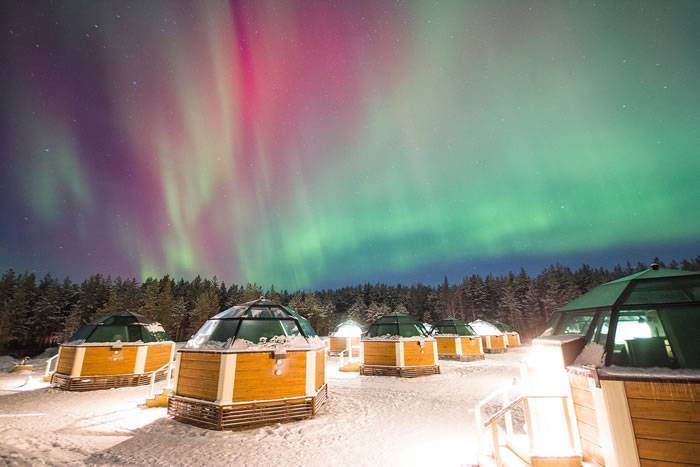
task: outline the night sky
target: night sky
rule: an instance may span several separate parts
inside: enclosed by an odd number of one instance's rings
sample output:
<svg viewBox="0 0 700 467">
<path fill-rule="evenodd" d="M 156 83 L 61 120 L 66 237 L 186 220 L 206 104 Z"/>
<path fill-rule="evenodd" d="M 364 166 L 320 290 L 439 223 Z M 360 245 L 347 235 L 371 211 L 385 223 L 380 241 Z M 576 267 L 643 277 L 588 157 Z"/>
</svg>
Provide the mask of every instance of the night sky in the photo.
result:
<svg viewBox="0 0 700 467">
<path fill-rule="evenodd" d="M 2 1 L 0 168 L 0 267 L 82 278 L 90 274 L 201 276 L 289 288 L 348 285 L 365 281 L 438 282 L 445 273 L 454 281 L 469 273 L 501 272 L 523 266 L 536 273 L 547 263 L 610 265 L 619 262 L 696 256 L 700 249 L 700 1 L 550 1 L 259 1 L 226 3 L 211 1 L 90 1 L 18 2 Z"/>
</svg>

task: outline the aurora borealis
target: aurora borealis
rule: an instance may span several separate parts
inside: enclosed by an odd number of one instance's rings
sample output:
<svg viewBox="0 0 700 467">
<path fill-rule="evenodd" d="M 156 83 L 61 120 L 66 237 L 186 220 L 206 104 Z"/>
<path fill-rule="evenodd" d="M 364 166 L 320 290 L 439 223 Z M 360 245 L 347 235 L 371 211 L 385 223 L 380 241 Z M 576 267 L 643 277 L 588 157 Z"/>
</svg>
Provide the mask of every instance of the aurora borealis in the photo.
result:
<svg viewBox="0 0 700 467">
<path fill-rule="evenodd" d="M 2 132 L 0 143 L 0 266 L 79 276 L 94 273 L 130 275 L 217 276 L 221 280 L 308 288 L 380 280 L 437 280 L 445 273 L 464 274 L 535 266 L 549 262 L 607 262 L 647 260 L 654 255 L 690 256 L 700 254 L 700 2 L 375 1 L 123 2 L 9 2 L 3 5 Z"/>
</svg>

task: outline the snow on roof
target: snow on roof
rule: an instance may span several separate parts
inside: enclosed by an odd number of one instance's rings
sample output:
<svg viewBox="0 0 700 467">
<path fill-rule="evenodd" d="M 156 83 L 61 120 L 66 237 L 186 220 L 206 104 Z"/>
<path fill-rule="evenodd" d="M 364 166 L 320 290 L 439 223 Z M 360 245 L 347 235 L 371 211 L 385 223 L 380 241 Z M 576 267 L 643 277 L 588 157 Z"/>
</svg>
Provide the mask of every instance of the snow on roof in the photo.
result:
<svg viewBox="0 0 700 467">
<path fill-rule="evenodd" d="M 484 320 L 478 319 L 468 324 L 478 335 L 493 335 L 498 336 L 503 334 L 496 326 Z"/>
<path fill-rule="evenodd" d="M 675 369 L 660 367 L 643 368 L 625 367 L 611 365 L 611 366 L 598 369 L 598 374 L 601 379 L 615 379 L 619 378 L 632 379 L 650 379 L 673 380 L 679 382 L 696 382 L 700 381 L 700 369 Z"/>
</svg>

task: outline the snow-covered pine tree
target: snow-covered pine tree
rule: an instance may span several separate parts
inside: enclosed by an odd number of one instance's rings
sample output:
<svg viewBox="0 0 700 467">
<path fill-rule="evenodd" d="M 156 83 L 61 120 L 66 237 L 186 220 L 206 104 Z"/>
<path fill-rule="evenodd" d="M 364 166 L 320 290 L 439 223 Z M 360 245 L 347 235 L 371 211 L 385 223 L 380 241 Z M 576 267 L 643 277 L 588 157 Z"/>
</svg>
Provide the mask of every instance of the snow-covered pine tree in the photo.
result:
<svg viewBox="0 0 700 467">
<path fill-rule="evenodd" d="M 364 323 L 367 316 L 367 307 L 362 296 L 358 295 L 353 303 L 347 311 L 348 318 L 359 323 Z"/>
<path fill-rule="evenodd" d="M 375 302 L 371 302 L 367 308 L 366 315 L 364 321 L 368 324 L 372 324 L 384 315 L 384 311 L 380 305 Z"/>
</svg>

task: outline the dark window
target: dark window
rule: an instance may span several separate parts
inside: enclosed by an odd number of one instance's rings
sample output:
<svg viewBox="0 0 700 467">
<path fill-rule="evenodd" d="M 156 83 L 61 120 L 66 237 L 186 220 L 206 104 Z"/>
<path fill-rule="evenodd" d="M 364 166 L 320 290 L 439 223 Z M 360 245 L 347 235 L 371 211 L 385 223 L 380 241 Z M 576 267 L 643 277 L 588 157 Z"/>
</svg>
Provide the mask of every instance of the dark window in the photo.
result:
<svg viewBox="0 0 700 467">
<path fill-rule="evenodd" d="M 587 333 L 596 312 L 592 311 L 588 312 L 564 312 L 558 321 L 555 329 L 553 333 L 555 335 L 568 335 L 585 336 Z"/>
<path fill-rule="evenodd" d="M 645 368 L 650 367 L 666 367 L 673 368 L 677 367 L 676 359 L 665 329 L 659 314 L 656 310 L 623 310 L 619 312 L 614 338 L 613 354 L 610 362 L 615 365 Z"/>
</svg>

